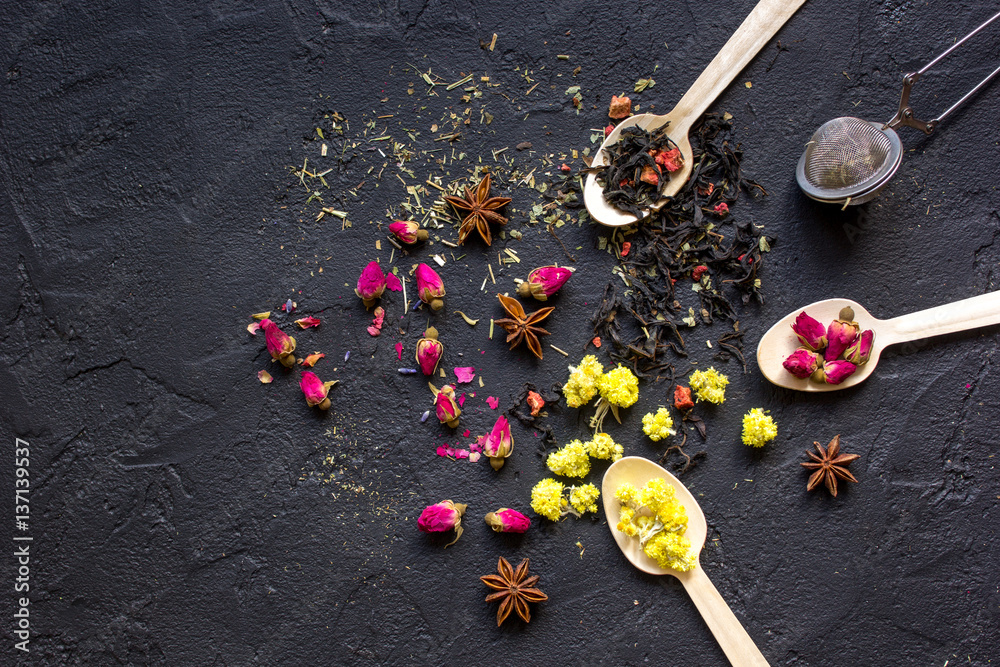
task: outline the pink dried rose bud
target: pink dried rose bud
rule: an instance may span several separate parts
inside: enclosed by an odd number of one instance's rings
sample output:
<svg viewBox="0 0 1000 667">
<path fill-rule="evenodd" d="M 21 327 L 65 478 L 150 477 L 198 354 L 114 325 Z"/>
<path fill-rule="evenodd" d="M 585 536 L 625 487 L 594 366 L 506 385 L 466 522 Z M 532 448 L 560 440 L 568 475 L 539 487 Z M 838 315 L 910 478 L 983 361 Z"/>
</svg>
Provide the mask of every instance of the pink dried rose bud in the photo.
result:
<svg viewBox="0 0 1000 667">
<path fill-rule="evenodd" d="M 331 402 L 328 397 L 329 389 L 338 382 L 332 381 L 324 382 L 314 373 L 310 371 L 306 371 L 301 374 L 300 387 L 304 394 L 307 404 L 311 407 L 317 407 L 322 410 L 326 410 L 330 408 Z"/>
<path fill-rule="evenodd" d="M 498 470 L 503 467 L 506 458 L 510 456 L 513 446 L 513 440 L 508 420 L 502 414 L 497 420 L 491 431 L 483 441 L 483 453 L 490 458 L 490 463 L 494 470 Z"/>
<path fill-rule="evenodd" d="M 824 361 L 812 375 L 812 379 L 818 382 L 823 382 L 835 385 L 840 384 L 856 371 L 857 366 L 849 361 L 844 360 Z"/>
<path fill-rule="evenodd" d="M 440 422 L 454 428 L 458 426 L 461 410 L 455 398 L 454 388 L 450 385 L 445 385 L 438 393 L 435 399 L 435 409 L 436 415 Z"/>
<path fill-rule="evenodd" d="M 358 297 L 361 298 L 366 308 L 370 308 L 382 295 L 386 286 L 386 278 L 378 262 L 373 260 L 365 267 L 360 276 L 355 290 Z"/>
<path fill-rule="evenodd" d="M 863 365 L 868 361 L 871 355 L 874 339 L 874 330 L 864 330 L 847 349 L 844 356 L 846 360 L 857 365 Z"/>
<path fill-rule="evenodd" d="M 521 297 L 531 296 L 540 301 L 545 301 L 560 290 L 573 274 L 573 270 L 565 267 L 549 266 L 543 266 L 535 269 L 529 273 L 528 279 L 520 284 L 517 291 Z"/>
<path fill-rule="evenodd" d="M 422 338 L 417 342 L 416 349 L 415 358 L 423 374 L 429 376 L 435 373 L 443 353 L 443 345 L 438 339 L 438 331 L 433 327 L 429 327 Z"/>
<path fill-rule="evenodd" d="M 446 548 L 457 542 L 463 531 L 461 520 L 467 508 L 467 504 L 455 503 L 450 500 L 446 500 L 428 506 L 422 511 L 417 523 L 420 531 L 429 533 L 436 532 L 446 532 L 454 529 L 456 533 L 455 539 L 444 547 Z"/>
<path fill-rule="evenodd" d="M 294 365 L 296 360 L 293 354 L 296 348 L 296 340 L 282 331 L 274 322 L 266 318 L 260 322 L 261 327 L 265 332 L 266 347 L 273 361 L 279 361 L 284 366 L 289 368 Z"/>
<path fill-rule="evenodd" d="M 395 221 L 389 224 L 389 230 L 398 240 L 407 245 L 411 245 L 427 240 L 429 233 L 426 229 L 421 229 L 418 223 L 411 221 Z"/>
<path fill-rule="evenodd" d="M 821 358 L 817 352 L 803 348 L 799 348 L 783 362 L 783 367 L 790 373 L 796 377 L 803 379 L 810 377 L 817 369 L 821 362 Z"/>
<path fill-rule="evenodd" d="M 531 524 L 530 518 L 523 514 L 515 510 L 507 508 L 501 508 L 495 512 L 488 513 L 485 517 L 486 522 L 495 532 L 523 533 L 527 531 Z"/>
<path fill-rule="evenodd" d="M 442 280 L 435 270 L 426 264 L 422 263 L 416 268 L 415 275 L 420 300 L 429 305 L 433 311 L 439 311 L 443 306 L 443 297 L 446 293 Z"/>
<path fill-rule="evenodd" d="M 853 309 L 848 306 L 840 311 L 838 319 L 831 322 L 827 330 L 827 347 L 824 353 L 825 361 L 833 361 L 838 359 L 854 341 L 857 337 L 859 329 L 857 322 L 853 321 L 855 315 Z"/>
<path fill-rule="evenodd" d="M 827 344 L 827 329 L 820 322 L 813 318 L 803 311 L 796 318 L 795 322 L 792 326 L 793 331 L 804 346 L 810 350 L 815 351 L 822 350 Z"/>
<path fill-rule="evenodd" d="M 629 97 L 625 96 L 618 97 L 613 95 L 609 107 L 609 117 L 616 120 L 625 118 L 631 115 L 631 107 L 632 103 Z"/>
</svg>

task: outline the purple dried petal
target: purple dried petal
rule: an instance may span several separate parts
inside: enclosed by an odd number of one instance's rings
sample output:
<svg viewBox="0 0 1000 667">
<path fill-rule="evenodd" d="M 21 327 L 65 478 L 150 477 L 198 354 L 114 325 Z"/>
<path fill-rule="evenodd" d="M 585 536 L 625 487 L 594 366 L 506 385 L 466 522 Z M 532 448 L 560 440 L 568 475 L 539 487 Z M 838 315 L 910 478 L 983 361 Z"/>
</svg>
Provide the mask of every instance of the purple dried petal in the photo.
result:
<svg viewBox="0 0 1000 667">
<path fill-rule="evenodd" d="M 400 368 L 399 367 L 398 372 L 402 374 L 415 374 L 418 372 L 417 369 L 409 368 Z"/>
<path fill-rule="evenodd" d="M 426 410 L 422 415 L 420 419 L 421 424 L 422 423 L 426 422 L 430 415 L 430 410 Z"/>
</svg>

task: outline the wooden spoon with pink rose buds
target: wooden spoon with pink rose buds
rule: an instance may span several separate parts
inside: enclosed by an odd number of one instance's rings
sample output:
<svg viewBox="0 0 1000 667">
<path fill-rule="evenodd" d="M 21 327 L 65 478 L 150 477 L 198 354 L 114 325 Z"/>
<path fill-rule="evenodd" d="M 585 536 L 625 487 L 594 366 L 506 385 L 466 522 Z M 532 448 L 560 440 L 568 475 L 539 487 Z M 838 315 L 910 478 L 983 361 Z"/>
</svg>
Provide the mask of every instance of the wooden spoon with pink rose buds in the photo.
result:
<svg viewBox="0 0 1000 667">
<path fill-rule="evenodd" d="M 872 374 L 884 349 L 888 346 L 981 327 L 1000 324 L 1000 290 L 886 320 L 877 319 L 858 303 L 847 299 L 827 299 L 797 309 L 780 320 L 765 333 L 758 344 L 757 361 L 762 374 L 773 384 L 795 390 L 811 392 L 833 391 L 854 386 L 862 382 Z M 847 306 L 851 307 L 860 330 L 872 329 L 875 333 L 869 360 L 839 384 L 831 384 L 794 376 L 783 367 L 783 362 L 802 345 L 791 327 L 800 313 L 804 312 L 825 325 L 838 318 L 840 311 Z"/>
<path fill-rule="evenodd" d="M 805 1 L 801 0 L 761 0 L 751 12 L 673 109 L 665 115 L 642 114 L 626 118 L 609 134 L 597 152 L 592 166 L 603 166 L 605 162 L 605 147 L 618 141 L 623 129 L 635 125 L 651 132 L 669 122 L 669 135 L 679 148 L 684 160 L 682 168 L 670 174 L 669 180 L 664 179 L 659 200 L 652 208 L 661 209 L 667 198 L 677 194 L 690 177 L 693 166 L 693 155 L 688 135 L 691 127 Z M 636 222 L 637 218 L 630 213 L 618 209 L 604 201 L 603 189 L 597 182 L 595 174 L 591 173 L 586 180 L 584 190 L 585 205 L 591 216 L 605 226 L 622 226 Z"/>
<path fill-rule="evenodd" d="M 612 464 L 607 470 L 602 481 L 602 494 L 605 516 L 614 538 L 624 555 L 636 568 L 653 575 L 671 575 L 677 578 L 683 585 L 731 664 L 737 667 L 768 667 L 768 663 L 740 622 L 702 568 L 699 558 L 707 536 L 707 524 L 704 514 L 692 493 L 675 477 L 660 466 L 642 457 L 625 457 Z M 617 530 L 621 506 L 614 493 L 624 482 L 640 488 L 653 478 L 661 478 L 675 488 L 676 498 L 685 508 L 689 522 L 683 535 L 691 542 L 691 550 L 695 553 L 696 565 L 692 570 L 684 571 L 664 568 L 646 554 L 637 540 Z"/>
</svg>

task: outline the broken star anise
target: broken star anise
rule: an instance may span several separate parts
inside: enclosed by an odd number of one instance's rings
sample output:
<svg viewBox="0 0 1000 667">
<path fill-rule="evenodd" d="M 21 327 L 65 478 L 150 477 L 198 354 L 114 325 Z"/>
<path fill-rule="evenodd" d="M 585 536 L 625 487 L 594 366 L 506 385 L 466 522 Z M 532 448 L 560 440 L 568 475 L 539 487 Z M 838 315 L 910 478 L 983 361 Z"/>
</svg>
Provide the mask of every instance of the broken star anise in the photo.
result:
<svg viewBox="0 0 1000 667">
<path fill-rule="evenodd" d="M 492 239 L 489 222 L 504 225 L 509 221 L 496 211 L 511 202 L 511 198 L 501 197 L 490 197 L 491 178 L 487 173 L 479 183 L 474 191 L 466 185 L 465 189 L 466 197 L 445 196 L 445 200 L 464 216 L 460 227 L 458 241 L 462 245 L 473 230 L 477 230 L 487 245 L 491 245 Z"/>
<path fill-rule="evenodd" d="M 858 481 L 849 471 L 847 467 L 860 456 L 855 454 L 840 454 L 840 438 L 839 434 L 831 440 L 826 449 L 818 442 L 814 442 L 819 455 L 810 451 L 806 452 L 812 461 L 800 463 L 803 467 L 815 471 L 810 475 L 807 485 L 807 490 L 812 490 L 824 482 L 831 495 L 837 497 L 837 479 L 847 480 L 857 483 Z"/>
<path fill-rule="evenodd" d="M 543 358 L 542 347 L 538 336 L 551 334 L 537 325 L 549 316 L 555 307 L 543 308 L 526 315 L 522 306 L 516 299 L 502 295 L 497 295 L 509 318 L 496 319 L 494 323 L 505 329 L 508 333 L 506 340 L 510 345 L 510 350 L 516 347 L 524 340 L 531 352 L 539 359 Z"/>
<path fill-rule="evenodd" d="M 540 602 L 548 599 L 547 595 L 535 587 L 539 579 L 538 575 L 528 576 L 529 558 L 523 559 L 515 571 L 506 559 L 500 556 L 498 564 L 499 575 L 493 574 L 480 577 L 481 581 L 496 592 L 490 594 L 484 599 L 488 602 L 501 600 L 497 615 L 497 625 L 500 626 L 507 618 L 512 610 L 516 610 L 517 615 L 526 622 L 530 622 L 530 610 L 527 602 Z"/>
</svg>

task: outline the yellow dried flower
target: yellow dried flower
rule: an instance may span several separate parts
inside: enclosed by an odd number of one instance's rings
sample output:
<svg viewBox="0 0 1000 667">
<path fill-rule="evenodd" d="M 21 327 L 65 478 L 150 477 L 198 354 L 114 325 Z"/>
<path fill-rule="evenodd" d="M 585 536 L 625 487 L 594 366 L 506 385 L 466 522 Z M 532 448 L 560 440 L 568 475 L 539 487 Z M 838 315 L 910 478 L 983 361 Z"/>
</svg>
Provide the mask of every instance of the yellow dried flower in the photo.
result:
<svg viewBox="0 0 1000 667">
<path fill-rule="evenodd" d="M 696 562 L 689 540 L 682 535 L 687 529 L 688 519 L 685 508 L 677 498 L 674 487 L 661 478 L 652 478 L 640 490 L 629 484 L 622 484 L 615 490 L 615 496 L 622 505 L 617 530 L 631 537 L 637 538 L 645 553 L 663 567 L 684 571 L 692 569 Z"/>
<path fill-rule="evenodd" d="M 610 404 L 622 407 L 628 407 L 634 404 L 638 398 L 638 379 L 629 369 L 619 364 L 616 368 L 602 375 L 596 382 L 602 398 Z"/>
<path fill-rule="evenodd" d="M 725 389 L 729 382 L 728 377 L 716 371 L 713 366 L 706 371 L 698 370 L 692 373 L 689 379 L 691 388 L 695 391 L 698 399 L 717 404 L 723 403 L 725 399 Z"/>
<path fill-rule="evenodd" d="M 598 488 L 592 484 L 585 484 L 580 486 L 574 486 L 571 491 L 569 501 L 573 508 L 582 514 L 588 512 L 597 513 L 597 506 L 596 502 L 600 495 Z"/>
<path fill-rule="evenodd" d="M 662 567 L 682 571 L 687 571 L 695 567 L 695 560 L 692 554 L 690 541 L 683 535 L 673 532 L 659 532 L 647 541 L 644 547 L 645 553 Z"/>
<path fill-rule="evenodd" d="M 667 437 L 677 432 L 672 428 L 674 423 L 668 408 L 660 407 L 655 414 L 651 413 L 646 414 L 642 419 L 643 431 L 651 440 L 655 442 Z"/>
<path fill-rule="evenodd" d="M 570 477 L 584 477 L 589 473 L 591 464 L 584 444 L 579 440 L 572 440 L 563 447 L 549 455 L 546 462 L 549 469 L 555 474 Z"/>
<path fill-rule="evenodd" d="M 743 418 L 743 424 L 742 439 L 745 444 L 754 447 L 761 447 L 768 442 L 774 439 L 777 435 L 777 426 L 772 417 L 768 415 L 760 408 L 753 408 Z"/>
<path fill-rule="evenodd" d="M 569 366 L 570 376 L 563 388 L 563 392 L 569 407 L 577 408 L 587 404 L 598 392 L 598 380 L 603 372 L 603 366 L 594 355 L 588 355 L 583 358 L 578 366 Z"/>
<path fill-rule="evenodd" d="M 615 496 L 622 504 L 627 504 L 636 500 L 638 495 L 638 491 L 635 486 L 629 483 L 623 483 L 616 489 Z"/>
<path fill-rule="evenodd" d="M 615 443 L 611 436 L 605 433 L 596 433 L 593 439 L 584 444 L 590 456 L 599 459 L 608 459 L 616 461 L 623 457 L 623 449 L 622 445 Z"/>
<path fill-rule="evenodd" d="M 531 508 L 538 514 L 553 521 L 558 521 L 563 514 L 564 501 L 563 496 L 563 484 L 551 478 L 546 478 L 537 483 L 533 488 L 531 494 Z"/>
</svg>

